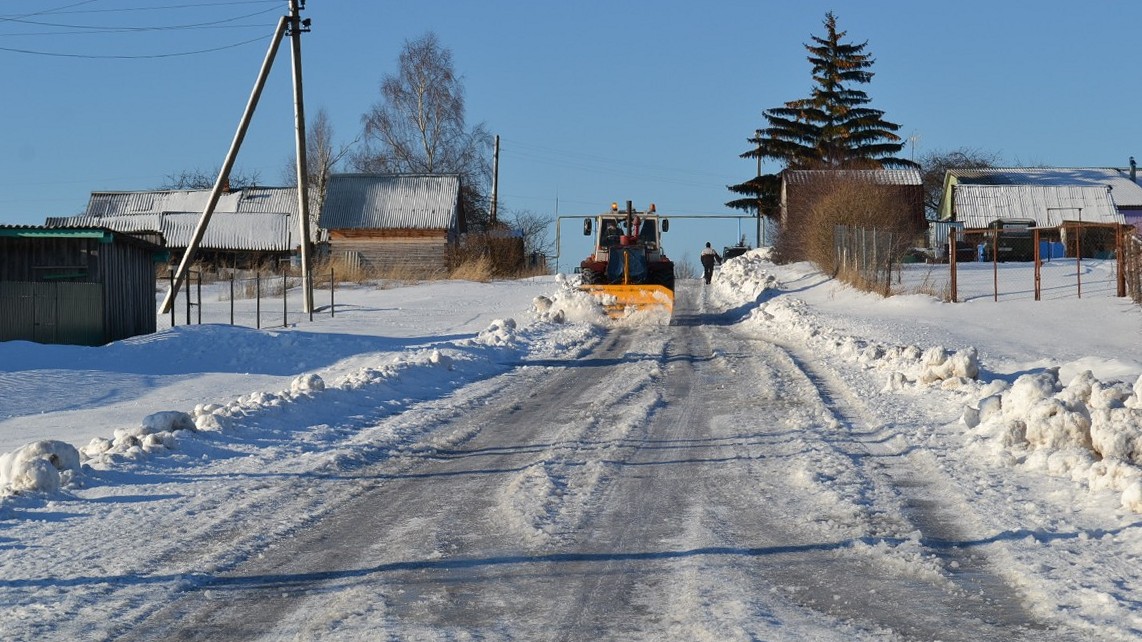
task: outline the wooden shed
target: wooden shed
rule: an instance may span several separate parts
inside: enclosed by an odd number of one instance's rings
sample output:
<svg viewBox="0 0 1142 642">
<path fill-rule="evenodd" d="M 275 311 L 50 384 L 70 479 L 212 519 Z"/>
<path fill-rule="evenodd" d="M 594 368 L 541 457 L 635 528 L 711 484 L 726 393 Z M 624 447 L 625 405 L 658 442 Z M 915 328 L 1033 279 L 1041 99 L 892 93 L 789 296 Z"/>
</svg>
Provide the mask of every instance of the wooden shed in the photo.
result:
<svg viewBox="0 0 1142 642">
<path fill-rule="evenodd" d="M 150 241 L 98 227 L 64 227 L 2 226 L 0 230 L 0 341 L 21 340 L 58 344 L 98 345 L 156 331 L 156 296 L 155 261 L 162 258 L 163 248 Z"/>
<path fill-rule="evenodd" d="M 458 245 L 466 229 L 461 198 L 461 180 L 459 175 L 397 174 L 336 174 L 331 177 L 318 225 L 328 232 L 330 254 L 371 270 L 417 274 L 444 273 L 449 269 L 448 258 Z"/>
</svg>

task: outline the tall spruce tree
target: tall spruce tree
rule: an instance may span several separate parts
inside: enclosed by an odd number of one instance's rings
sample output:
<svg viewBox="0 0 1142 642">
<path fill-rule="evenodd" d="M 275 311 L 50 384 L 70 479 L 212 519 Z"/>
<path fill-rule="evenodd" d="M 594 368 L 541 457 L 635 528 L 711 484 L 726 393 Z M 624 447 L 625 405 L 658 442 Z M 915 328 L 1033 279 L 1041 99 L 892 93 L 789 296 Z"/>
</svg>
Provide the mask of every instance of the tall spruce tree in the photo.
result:
<svg viewBox="0 0 1142 642">
<path fill-rule="evenodd" d="M 836 16 L 830 11 L 823 22 L 828 34 L 824 37 L 812 36 L 812 44 L 806 44 L 815 84 L 810 97 L 788 102 L 782 107 L 765 110 L 762 114 L 769 126 L 755 131 L 755 137 L 747 139 L 754 146 L 739 156 L 746 158 L 777 160 L 788 169 L 874 169 L 917 166 L 913 162 L 892 156 L 903 149 L 905 142 L 894 133 L 901 127 L 883 119 L 884 112 L 866 106 L 870 101 L 868 95 L 854 86 L 870 83 L 874 74 L 869 70 L 875 61 L 865 50 L 867 43 L 854 44 L 842 41 L 847 32 L 837 30 Z M 728 188 L 733 192 L 748 197 L 727 202 L 728 207 L 750 211 L 760 207 L 762 215 L 775 216 L 779 205 L 780 178 L 775 174 L 759 176 Z"/>
</svg>

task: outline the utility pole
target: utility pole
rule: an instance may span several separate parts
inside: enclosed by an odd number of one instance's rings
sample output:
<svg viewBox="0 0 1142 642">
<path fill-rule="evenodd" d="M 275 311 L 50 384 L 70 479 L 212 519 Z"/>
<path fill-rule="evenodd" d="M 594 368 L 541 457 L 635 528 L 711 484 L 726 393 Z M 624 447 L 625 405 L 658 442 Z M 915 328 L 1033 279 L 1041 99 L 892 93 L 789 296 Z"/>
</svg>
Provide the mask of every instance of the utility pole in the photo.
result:
<svg viewBox="0 0 1142 642">
<path fill-rule="evenodd" d="M 762 167 L 761 144 L 761 131 L 759 128 L 755 133 L 758 143 L 757 166 L 757 184 L 758 188 L 756 232 L 756 247 L 760 249 L 762 241 L 762 230 L 763 226 L 762 219 L 762 204 L 761 183 Z"/>
<path fill-rule="evenodd" d="M 279 21 L 270 45 L 234 137 L 197 226 L 180 262 L 160 311 L 165 314 L 171 311 L 178 292 L 184 281 L 224 187 L 229 181 L 229 176 L 258 102 L 287 24 L 288 18 L 283 16 Z"/>
<path fill-rule="evenodd" d="M 172 280 L 171 286 L 161 306 L 161 313 L 169 313 L 182 286 L 224 188 L 229 182 L 229 176 L 259 100 L 282 39 L 288 28 L 292 43 L 293 72 L 298 178 L 298 187 L 304 310 L 311 313 L 313 309 L 310 257 L 309 208 L 307 188 L 307 173 L 301 67 L 300 34 L 309 30 L 309 19 L 301 20 L 298 12 L 304 8 L 304 0 L 288 0 L 289 15 L 280 18 L 234 137 L 197 226 Z"/>
<path fill-rule="evenodd" d="M 295 112 L 297 184 L 299 211 L 300 245 L 303 298 L 303 312 L 312 313 L 314 308 L 312 291 L 310 218 L 308 191 L 308 173 L 301 61 L 301 33 L 309 31 L 310 20 L 302 20 L 299 15 L 300 9 L 304 8 L 304 0 L 293 0 L 289 0 L 289 31 L 291 38 L 291 48 L 294 107 Z"/>
<path fill-rule="evenodd" d="M 493 176 L 491 200 L 490 223 L 493 228 L 497 221 L 498 195 L 498 166 L 499 158 L 500 136 L 496 135 L 494 141 L 493 168 Z"/>
</svg>

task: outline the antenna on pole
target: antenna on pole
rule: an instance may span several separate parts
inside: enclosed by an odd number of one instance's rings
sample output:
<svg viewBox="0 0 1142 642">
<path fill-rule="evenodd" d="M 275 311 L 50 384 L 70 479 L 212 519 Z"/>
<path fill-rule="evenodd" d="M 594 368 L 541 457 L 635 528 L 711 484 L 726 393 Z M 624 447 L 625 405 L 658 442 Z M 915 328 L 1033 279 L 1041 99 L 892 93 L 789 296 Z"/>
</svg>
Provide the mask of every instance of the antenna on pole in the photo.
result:
<svg viewBox="0 0 1142 642">
<path fill-rule="evenodd" d="M 499 161 L 500 139 L 498 133 L 494 140 L 493 167 L 493 176 L 491 201 L 490 223 L 493 228 L 497 222 L 498 193 L 498 167 Z"/>
</svg>

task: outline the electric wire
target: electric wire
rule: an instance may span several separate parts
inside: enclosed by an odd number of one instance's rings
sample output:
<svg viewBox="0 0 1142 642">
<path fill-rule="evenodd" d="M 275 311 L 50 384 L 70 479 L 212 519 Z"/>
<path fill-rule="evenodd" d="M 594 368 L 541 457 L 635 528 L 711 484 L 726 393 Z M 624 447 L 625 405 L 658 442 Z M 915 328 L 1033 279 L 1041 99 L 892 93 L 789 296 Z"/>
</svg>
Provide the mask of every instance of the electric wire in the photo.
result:
<svg viewBox="0 0 1142 642">
<path fill-rule="evenodd" d="M 224 29 L 253 29 L 264 30 L 273 27 L 268 23 L 253 23 L 243 22 L 275 11 L 281 0 L 243 0 L 223 2 L 182 3 L 148 7 L 117 7 L 94 9 L 79 9 L 97 0 L 84 0 L 48 9 L 0 16 L 0 24 L 14 26 L 32 26 L 47 30 L 30 32 L 26 31 L 0 34 L 7 40 L 18 38 L 68 38 L 67 43 L 74 44 L 76 36 L 113 36 L 117 34 L 147 34 L 183 32 L 201 32 Z M 144 50 L 138 53 L 97 53 L 89 51 L 66 51 L 54 46 L 0 46 L 0 52 L 16 54 L 75 59 L 114 60 L 139 60 L 183 57 L 211 53 L 240 47 L 265 40 L 264 34 L 247 39 L 204 46 L 184 46 L 180 50 L 166 42 L 167 50 L 145 50 L 156 45 L 142 45 L 119 39 L 115 44 Z M 66 23 L 43 20 L 43 16 L 70 14 L 97 14 L 152 12 L 165 9 L 169 12 L 185 9 L 214 8 L 234 8 L 251 5 L 267 5 L 271 3 L 275 6 L 221 18 L 191 22 L 171 22 L 166 24 L 156 21 L 151 24 L 134 26 L 127 24 L 87 24 L 70 21 Z"/>
</svg>

